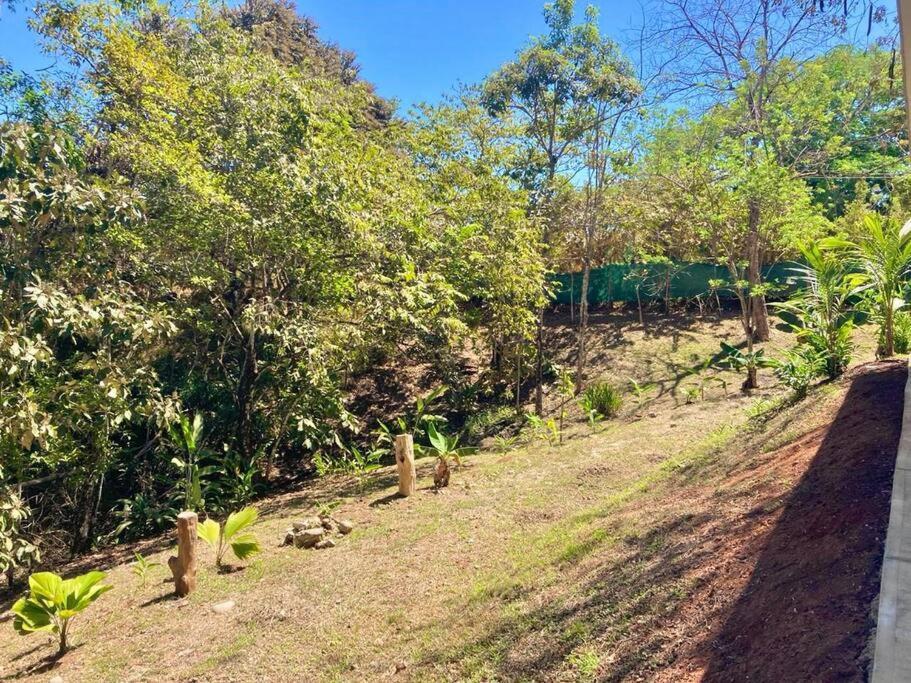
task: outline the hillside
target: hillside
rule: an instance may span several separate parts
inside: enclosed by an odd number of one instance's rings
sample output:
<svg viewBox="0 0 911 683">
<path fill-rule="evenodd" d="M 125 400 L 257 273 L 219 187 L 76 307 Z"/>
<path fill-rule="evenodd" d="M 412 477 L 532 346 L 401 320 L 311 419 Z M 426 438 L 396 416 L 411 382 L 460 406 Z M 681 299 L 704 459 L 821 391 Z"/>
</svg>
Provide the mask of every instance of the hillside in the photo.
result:
<svg viewBox="0 0 911 683">
<path fill-rule="evenodd" d="M 687 401 L 682 389 L 715 372 L 687 373 L 717 347 L 716 336 L 736 335 L 736 320 L 679 319 L 676 326 L 644 333 L 623 316 L 607 316 L 595 322 L 601 344 L 594 353 L 602 371 L 656 383 L 639 406 L 631 395 L 620 418 L 591 427 L 576 416 L 559 445 L 537 438 L 503 453 L 490 449 L 468 458 L 444 493 L 431 490 L 429 460 L 419 460 L 420 491 L 408 500 L 395 498 L 395 471 L 387 467 L 362 479 L 325 477 L 294 492 L 260 501 L 262 516 L 255 529 L 265 551 L 245 566 L 218 575 L 206 550 L 197 591 L 184 601 L 171 598 L 167 568 L 155 567 L 142 587 L 128 567 L 132 549 L 164 564 L 172 538 L 87 557 L 68 571 L 107 566 L 114 589 L 75 622 L 74 650 L 54 666 L 43 658 L 54 650 L 45 636 L 17 637 L 8 623 L 0 628 L 2 679 L 83 681 L 396 680 L 701 680 L 799 680 L 815 677 L 862 681 L 885 524 L 905 369 L 901 363 L 860 364 L 839 382 L 818 386 L 805 401 L 790 406 L 770 375 L 762 377 L 765 388 L 751 396 L 739 394 L 733 373 L 721 373 L 727 384 L 704 382 L 704 394 Z M 280 546 L 286 526 L 322 507 L 356 524 L 335 548 L 317 551 Z M 211 608 L 230 599 L 235 605 L 221 614 Z M 615 365 L 619 353 L 632 364 L 628 368 Z M 772 345 L 788 341 L 778 331 Z"/>
</svg>

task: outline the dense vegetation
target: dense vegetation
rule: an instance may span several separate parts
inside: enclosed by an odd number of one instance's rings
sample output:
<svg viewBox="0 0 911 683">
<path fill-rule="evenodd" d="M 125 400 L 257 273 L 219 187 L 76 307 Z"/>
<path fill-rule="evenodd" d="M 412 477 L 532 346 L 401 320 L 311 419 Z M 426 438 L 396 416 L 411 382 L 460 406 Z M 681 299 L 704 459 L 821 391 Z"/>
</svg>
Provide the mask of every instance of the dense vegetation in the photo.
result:
<svg viewBox="0 0 911 683">
<path fill-rule="evenodd" d="M 780 377 L 800 392 L 819 375 L 838 376 L 850 353 L 848 333 L 862 307 L 883 327 L 882 356 L 894 353 L 903 319 L 894 315 L 911 252 L 899 221 L 909 202 L 901 78 L 885 15 L 869 6 L 870 27 L 885 26 L 880 46 L 848 42 L 860 6 L 765 0 L 760 21 L 746 3 L 704 2 L 682 21 L 649 28 L 649 38 L 680 52 L 659 69 L 631 61 L 614 41 L 600 34 L 594 9 L 578 18 L 572 0 L 546 5 L 547 31 L 477 86 L 463 88 L 441 104 L 399 114 L 359 77 L 353 55 L 317 39 L 315 26 L 280 0 L 250 0 L 233 9 L 199 2 L 183 13 L 155 3 L 40 3 L 33 20 L 50 50 L 65 57 L 71 68 L 38 81 L 5 65 L 0 155 L 0 532 L 12 540 L 0 550 L 0 571 L 27 564 L 37 552 L 21 529 L 30 522 L 50 547 L 83 551 L 98 542 L 139 536 L 167 527 L 185 505 L 222 518 L 289 473 L 370 467 L 388 452 L 391 431 L 407 429 L 444 464 L 458 450 L 455 426 L 481 406 L 533 406 L 543 424 L 545 382 L 555 382 L 554 396 L 580 395 L 588 417 L 612 415 L 622 401 L 614 387 L 586 382 L 587 297 L 582 297 L 574 373 L 551 365 L 542 332 L 551 290 L 547 273 L 581 269 L 584 292 L 593 266 L 672 259 L 710 261 L 728 267 L 730 279 L 713 284 L 739 301 L 747 349 L 729 351 L 726 361 L 744 367 L 750 389 L 762 360 L 751 343 L 768 338 L 767 287 L 760 266 L 781 259 L 801 259 L 802 294 L 780 309 L 806 342 L 778 365 Z M 356 383 L 390 364 L 430 366 L 437 405 L 420 404 L 391 427 L 355 409 Z M 708 34 L 723 16 L 742 31 Z M 680 19 L 681 3 L 666 0 L 661 11 Z"/>
</svg>

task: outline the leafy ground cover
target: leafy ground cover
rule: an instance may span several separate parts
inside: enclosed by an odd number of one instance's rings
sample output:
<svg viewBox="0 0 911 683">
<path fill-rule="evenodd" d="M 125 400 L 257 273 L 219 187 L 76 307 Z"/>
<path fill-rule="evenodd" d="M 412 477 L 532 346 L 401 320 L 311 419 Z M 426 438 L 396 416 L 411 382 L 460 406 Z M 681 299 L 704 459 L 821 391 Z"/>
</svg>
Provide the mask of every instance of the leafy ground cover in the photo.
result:
<svg viewBox="0 0 911 683">
<path fill-rule="evenodd" d="M 74 623 L 71 652 L 56 665 L 45 659 L 54 647 L 40 635 L 20 639 L 8 623 L 0 624 L 0 676 L 4 680 L 126 681 L 349 680 L 696 680 L 700 679 L 800 680 L 807 675 L 853 680 L 863 677 L 871 601 L 875 594 L 905 372 L 901 363 L 860 364 L 840 380 L 814 388 L 806 400 L 792 405 L 767 369 L 760 374 L 763 388 L 749 396 L 739 393 L 739 375 L 704 367 L 722 339 L 738 340 L 737 319 L 675 317 L 643 329 L 628 315 L 593 315 L 595 369 L 627 392 L 620 417 L 591 428 L 580 414 L 573 415 L 561 446 L 539 438 L 502 453 L 491 447 L 465 459 L 444 494 L 431 489 L 431 458 L 419 461 L 420 490 L 408 500 L 395 498 L 395 470 L 386 467 L 361 479 L 327 477 L 289 493 L 262 501 L 255 530 L 264 552 L 237 571 L 216 572 L 211 556 L 202 556 L 198 590 L 186 599 L 173 599 L 166 568 L 153 567 L 142 584 L 129 567 L 134 549 L 163 565 L 171 551 L 170 536 L 87 557 L 62 572 L 107 567 L 113 590 Z M 279 546 L 289 521 L 328 507 L 357 526 L 331 550 L 311 551 Z M 774 330 L 770 353 L 793 342 L 788 335 Z M 557 323 L 549 330 L 553 339 L 570 338 L 570 331 Z M 233 599 L 234 608 L 217 614 L 211 606 Z M 861 336 L 862 356 L 871 356 L 873 341 Z M 766 667 L 759 673 L 749 667 L 758 659 Z"/>
</svg>

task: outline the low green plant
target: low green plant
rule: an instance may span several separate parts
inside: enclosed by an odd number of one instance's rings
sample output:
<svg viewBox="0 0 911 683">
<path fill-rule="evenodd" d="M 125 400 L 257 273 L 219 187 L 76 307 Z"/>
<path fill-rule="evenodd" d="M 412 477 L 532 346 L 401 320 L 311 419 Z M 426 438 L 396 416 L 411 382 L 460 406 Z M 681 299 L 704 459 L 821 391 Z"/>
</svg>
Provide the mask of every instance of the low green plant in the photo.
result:
<svg viewBox="0 0 911 683">
<path fill-rule="evenodd" d="M 438 431 L 434 424 L 430 423 L 427 428 L 428 437 L 431 443 L 431 447 L 421 447 L 420 450 L 436 457 L 437 461 L 434 472 L 434 485 L 438 488 L 447 486 L 449 482 L 450 471 L 449 462 L 453 461 L 460 466 L 462 457 L 477 452 L 478 448 L 467 446 L 459 446 L 459 435 L 448 436 Z"/>
<path fill-rule="evenodd" d="M 545 419 L 533 413 L 527 413 L 526 420 L 531 427 L 534 438 L 547 440 L 549 443 L 554 444 L 558 443 L 560 439 L 560 428 L 555 418 L 551 417 Z"/>
<path fill-rule="evenodd" d="M 139 580 L 140 587 L 144 587 L 147 581 L 148 575 L 151 569 L 161 566 L 161 564 L 157 562 L 151 562 L 144 557 L 141 553 L 134 553 L 135 559 L 131 566 L 131 571 Z"/>
<path fill-rule="evenodd" d="M 236 558 L 242 561 L 261 551 L 259 544 L 254 534 L 243 531 L 254 524 L 258 517 L 258 511 L 253 507 L 247 507 L 239 511 L 231 513 L 223 525 L 211 518 L 207 519 L 197 527 L 198 536 L 216 551 L 216 567 L 220 569 L 225 555 L 230 548 Z"/>
<path fill-rule="evenodd" d="M 826 374 L 826 359 L 814 349 L 807 345 L 801 345 L 796 348 L 786 352 L 782 359 L 775 361 L 774 371 L 779 380 L 794 392 L 795 397 L 801 398 L 805 396 L 809 387 L 816 378 Z"/>
<path fill-rule="evenodd" d="M 511 451 L 518 445 L 519 439 L 519 435 L 509 436 L 510 437 L 500 436 L 494 437 L 494 448 L 497 453 L 505 453 Z"/>
<path fill-rule="evenodd" d="M 619 413 L 623 401 L 620 392 L 611 384 L 607 382 L 597 382 L 587 386 L 579 400 L 580 406 L 589 418 L 589 422 L 593 425 L 598 420 L 612 417 Z"/>
<path fill-rule="evenodd" d="M 898 354 L 906 354 L 911 353 L 911 313 L 905 310 L 895 311 L 893 323 L 894 329 L 894 351 Z M 880 330 L 879 346 L 882 347 L 885 343 L 883 332 Z"/>
<path fill-rule="evenodd" d="M 721 342 L 722 355 L 717 364 L 738 371 L 746 371 L 747 376 L 742 386 L 743 391 L 758 388 L 757 373 L 759 368 L 770 367 L 774 365 L 773 361 L 765 356 L 764 349 L 745 351 L 737 348 L 725 342 Z"/>
<path fill-rule="evenodd" d="M 649 391 L 654 387 L 654 383 L 647 383 L 641 384 L 632 378 L 629 378 L 630 389 L 636 397 L 637 407 L 641 407 Z"/>
<path fill-rule="evenodd" d="M 99 597 L 113 586 L 100 584 L 106 575 L 99 571 L 93 571 L 64 581 L 59 575 L 49 572 L 33 573 L 29 578 L 29 595 L 19 599 L 11 608 L 14 618 L 13 625 L 17 632 L 23 635 L 39 631 L 47 631 L 57 635 L 59 646 L 57 656 L 62 656 L 67 650 L 71 624 L 74 617 L 83 611 Z"/>
<path fill-rule="evenodd" d="M 205 502 L 202 489 L 202 479 L 208 471 L 199 464 L 201 453 L 200 444 L 203 427 L 203 419 L 201 414 L 197 413 L 193 418 L 191 422 L 186 416 L 180 415 L 176 424 L 171 427 L 171 436 L 173 440 L 185 453 L 184 457 L 174 457 L 171 462 L 184 474 L 181 483 L 184 494 L 184 509 L 195 511 L 203 509 Z"/>
</svg>

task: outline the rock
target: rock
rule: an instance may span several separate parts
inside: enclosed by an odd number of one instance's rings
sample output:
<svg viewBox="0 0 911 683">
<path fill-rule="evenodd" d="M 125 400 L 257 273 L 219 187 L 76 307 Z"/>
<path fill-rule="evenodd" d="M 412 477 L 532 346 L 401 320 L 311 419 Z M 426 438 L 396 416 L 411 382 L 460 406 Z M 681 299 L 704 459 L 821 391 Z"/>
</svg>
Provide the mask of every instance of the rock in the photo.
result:
<svg viewBox="0 0 911 683">
<path fill-rule="evenodd" d="M 314 549 L 323 549 L 335 547 L 335 542 L 330 538 L 326 538 L 321 540 L 314 545 Z"/>
<path fill-rule="evenodd" d="M 294 521 L 292 525 L 294 531 L 301 531 L 321 526 L 323 521 L 318 517 L 310 517 L 295 521 Z"/>
<path fill-rule="evenodd" d="M 329 534 L 333 533 L 337 530 L 337 526 L 334 520 L 330 518 L 326 518 L 322 520 L 322 526 Z"/>
<path fill-rule="evenodd" d="M 217 614 L 224 614 L 230 611 L 234 608 L 236 604 L 234 600 L 227 600 L 222 602 L 211 605 L 211 610 Z"/>
<path fill-rule="evenodd" d="M 294 543 L 295 536 L 294 531 L 289 529 L 286 532 L 282 546 L 283 545 L 290 545 Z"/>
<path fill-rule="evenodd" d="M 353 531 L 354 525 L 350 520 L 339 520 L 338 523 L 338 530 L 341 534 L 346 535 Z"/>
<path fill-rule="evenodd" d="M 313 546 L 317 543 L 322 540 L 325 534 L 325 531 L 321 526 L 302 530 L 295 534 L 294 545 L 299 548 L 308 548 Z"/>
</svg>

